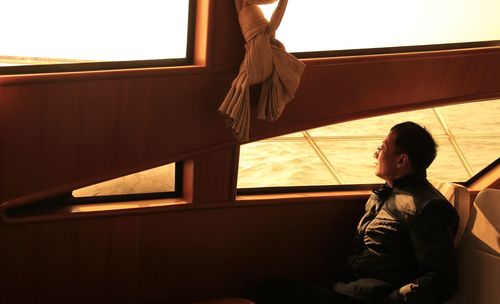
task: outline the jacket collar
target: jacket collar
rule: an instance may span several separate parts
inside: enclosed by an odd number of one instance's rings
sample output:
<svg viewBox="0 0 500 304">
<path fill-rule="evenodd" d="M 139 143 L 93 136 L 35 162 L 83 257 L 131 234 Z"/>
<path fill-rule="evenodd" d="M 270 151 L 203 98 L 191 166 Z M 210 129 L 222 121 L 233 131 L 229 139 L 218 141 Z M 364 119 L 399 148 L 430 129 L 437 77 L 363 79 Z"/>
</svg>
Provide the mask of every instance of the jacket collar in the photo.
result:
<svg viewBox="0 0 500 304">
<path fill-rule="evenodd" d="M 371 191 L 378 196 L 378 201 L 383 201 L 391 195 L 394 188 L 401 188 L 417 182 L 420 182 L 426 180 L 426 171 L 413 173 L 397 179 L 393 181 L 393 187 L 390 187 L 386 182 L 379 188 Z"/>
<path fill-rule="evenodd" d="M 399 188 L 404 187 L 410 184 L 412 184 L 416 182 L 420 182 L 426 180 L 426 172 L 425 170 L 423 171 L 419 171 L 394 180 L 393 183 L 393 188 Z"/>
</svg>

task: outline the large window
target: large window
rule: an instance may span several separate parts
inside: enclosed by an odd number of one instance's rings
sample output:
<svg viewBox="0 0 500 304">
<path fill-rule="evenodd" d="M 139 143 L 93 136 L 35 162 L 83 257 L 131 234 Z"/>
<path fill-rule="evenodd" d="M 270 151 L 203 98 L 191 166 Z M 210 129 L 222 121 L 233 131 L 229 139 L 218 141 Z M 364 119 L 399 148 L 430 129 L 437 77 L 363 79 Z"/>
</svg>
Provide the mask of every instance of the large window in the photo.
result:
<svg viewBox="0 0 500 304">
<path fill-rule="evenodd" d="M 157 0 L 89 0 L 83 1 L 43 0 L 2 1 L 2 16 L 0 20 L 1 35 L 0 52 L 0 73 L 4 74 L 14 70 L 12 66 L 27 65 L 48 65 L 73 63 L 70 69 L 85 69 L 85 63 L 108 62 L 104 67 L 119 67 L 166 64 L 160 60 L 185 59 L 190 56 L 190 24 L 195 22 L 189 19 L 194 1 L 186 0 L 167 1 Z M 115 64 L 124 61 L 128 64 Z M 24 71 L 19 66 L 17 71 Z"/>
<path fill-rule="evenodd" d="M 393 0 L 371 1 L 343 1 L 309 0 L 307 1 L 289 1 L 286 12 L 276 35 L 286 45 L 288 52 L 307 52 L 337 50 L 369 49 L 408 46 L 435 45 L 500 40 L 500 0 L 415 0 L 407 1 Z M 276 5 L 261 5 L 266 17 L 270 16 Z"/>
<path fill-rule="evenodd" d="M 459 182 L 466 181 L 500 156 L 500 100 L 486 101 L 448 106 L 400 113 L 336 124 L 247 144 L 241 146 L 238 180 L 238 189 L 251 188 L 309 186 L 342 185 L 381 183 L 383 181 L 374 175 L 375 161 L 373 154 L 392 126 L 400 122 L 410 120 L 425 126 L 433 135 L 439 146 L 437 158 L 427 171 L 431 179 Z"/>
</svg>

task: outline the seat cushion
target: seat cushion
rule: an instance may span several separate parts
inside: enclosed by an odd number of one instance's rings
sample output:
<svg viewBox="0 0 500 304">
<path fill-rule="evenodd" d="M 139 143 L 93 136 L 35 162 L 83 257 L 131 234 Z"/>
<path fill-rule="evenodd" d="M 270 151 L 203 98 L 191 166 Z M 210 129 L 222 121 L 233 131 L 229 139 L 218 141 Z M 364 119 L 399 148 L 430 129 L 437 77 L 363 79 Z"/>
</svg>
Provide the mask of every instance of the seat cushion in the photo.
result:
<svg viewBox="0 0 500 304">
<path fill-rule="evenodd" d="M 483 304 L 495 304 L 500 303 L 500 297 L 497 286 L 500 279 L 500 190 L 490 189 L 484 189 L 477 195 L 470 213 L 470 218 L 464 233 L 463 239 L 458 249 L 460 276 L 460 287 L 457 293 L 449 303 L 458 304 L 474 303 Z"/>
<path fill-rule="evenodd" d="M 435 181 L 431 181 L 431 182 L 435 188 L 439 190 L 447 199 L 454 207 L 460 217 L 458 230 L 455 239 L 455 244 L 457 247 L 462 238 L 469 218 L 470 210 L 470 195 L 467 189 L 463 186 L 455 183 Z"/>
<path fill-rule="evenodd" d="M 471 212 L 470 221 L 467 228 L 469 246 L 471 246 L 477 249 L 491 254 L 500 257 L 500 190 L 492 189 L 485 189 L 479 193 L 474 202 Z"/>
</svg>

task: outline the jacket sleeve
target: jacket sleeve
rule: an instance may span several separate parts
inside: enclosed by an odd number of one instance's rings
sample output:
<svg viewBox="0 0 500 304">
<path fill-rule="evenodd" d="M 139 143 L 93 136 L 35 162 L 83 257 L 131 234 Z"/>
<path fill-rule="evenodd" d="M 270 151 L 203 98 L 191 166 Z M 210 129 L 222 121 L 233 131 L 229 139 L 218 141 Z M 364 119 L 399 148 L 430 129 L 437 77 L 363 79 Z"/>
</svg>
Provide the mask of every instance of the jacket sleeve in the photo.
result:
<svg viewBox="0 0 500 304">
<path fill-rule="evenodd" d="M 407 303 L 441 303 L 450 298 L 454 294 L 458 287 L 458 268 L 454 240 L 458 225 L 458 215 L 450 203 L 444 200 L 434 200 L 429 202 L 415 219 L 411 227 L 410 238 L 418 268 L 418 276 L 413 282 L 402 287 L 395 292 Z"/>
</svg>

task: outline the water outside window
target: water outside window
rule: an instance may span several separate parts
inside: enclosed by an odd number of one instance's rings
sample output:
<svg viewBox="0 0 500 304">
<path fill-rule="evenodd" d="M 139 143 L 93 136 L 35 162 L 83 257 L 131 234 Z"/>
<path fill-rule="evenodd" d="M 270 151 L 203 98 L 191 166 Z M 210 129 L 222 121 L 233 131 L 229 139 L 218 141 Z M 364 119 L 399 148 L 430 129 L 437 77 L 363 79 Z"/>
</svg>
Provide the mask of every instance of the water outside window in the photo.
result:
<svg viewBox="0 0 500 304">
<path fill-rule="evenodd" d="M 383 181 L 374 175 L 375 161 L 373 154 L 393 125 L 409 120 L 419 123 L 430 131 L 439 145 L 437 158 L 427 171 L 431 179 L 459 182 L 467 180 L 486 166 L 500 157 L 500 100 L 487 101 L 441 107 L 393 114 L 336 124 L 247 144 L 241 146 L 238 181 L 238 188 L 355 184 L 379 183 Z"/>
<path fill-rule="evenodd" d="M 171 192 L 175 191 L 175 163 L 162 166 L 110 180 L 73 191 L 73 196 L 78 197 L 86 197 L 99 196 L 116 195 L 137 194 L 154 193 Z"/>
</svg>

